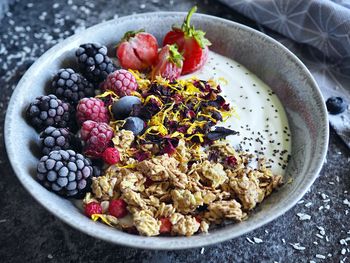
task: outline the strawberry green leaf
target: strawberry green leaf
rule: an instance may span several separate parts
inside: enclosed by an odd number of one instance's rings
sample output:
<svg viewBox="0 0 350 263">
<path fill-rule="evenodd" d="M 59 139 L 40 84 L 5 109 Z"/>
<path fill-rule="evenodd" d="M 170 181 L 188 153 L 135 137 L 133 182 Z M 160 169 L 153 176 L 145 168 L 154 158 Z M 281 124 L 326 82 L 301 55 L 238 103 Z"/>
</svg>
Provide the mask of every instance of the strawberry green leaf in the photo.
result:
<svg viewBox="0 0 350 263">
<path fill-rule="evenodd" d="M 174 45 L 169 45 L 169 57 L 168 55 L 167 60 L 173 63 L 178 67 L 181 67 L 181 63 L 184 59 L 182 55 L 179 52 L 176 44 L 172 44 Z"/>
<path fill-rule="evenodd" d="M 127 31 L 124 35 L 120 42 L 120 43 L 126 41 L 127 41 L 131 38 L 137 36 L 135 35 L 142 32 L 146 32 L 145 31 L 144 29 L 139 29 L 141 30 L 133 31 Z"/>
<path fill-rule="evenodd" d="M 184 33 L 186 38 L 194 38 L 200 46 L 201 48 L 205 48 L 207 46 L 211 45 L 211 42 L 206 38 L 205 37 L 205 32 L 201 30 L 196 30 L 195 27 L 190 25 L 190 21 L 193 14 L 194 13 L 197 11 L 197 7 L 195 6 L 191 8 L 191 9 L 188 13 L 182 25 L 181 29 Z"/>
</svg>

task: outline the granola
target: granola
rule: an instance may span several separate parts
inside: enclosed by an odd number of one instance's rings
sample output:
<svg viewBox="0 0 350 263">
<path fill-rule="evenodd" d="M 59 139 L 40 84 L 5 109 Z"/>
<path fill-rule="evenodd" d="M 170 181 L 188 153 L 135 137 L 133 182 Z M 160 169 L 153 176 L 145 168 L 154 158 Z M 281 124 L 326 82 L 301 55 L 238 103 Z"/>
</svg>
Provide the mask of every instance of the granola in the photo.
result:
<svg viewBox="0 0 350 263">
<path fill-rule="evenodd" d="M 282 176 L 273 175 L 263 159 L 258 159 L 258 166 L 254 169 L 249 165 L 256 157 L 244 151 L 237 151 L 223 139 L 229 134 L 234 134 L 230 130 L 222 128 L 210 129 L 219 121 L 211 117 L 214 110 L 223 119 L 233 113 L 219 93 L 220 87 L 212 82 L 205 82 L 195 79 L 170 83 L 158 78 L 157 82 L 142 86 L 144 94 L 137 95 L 143 98 L 142 112 L 156 110 L 149 115 L 146 131 L 142 134 L 135 137 L 131 131 L 122 130 L 122 122 L 111 122 L 116 134 L 112 140 L 121 155 L 120 162 L 107 168 L 102 176 L 93 179 L 91 193 L 87 194 L 84 203 L 97 202 L 103 205 L 102 214 L 95 215 L 94 220 L 99 220 L 116 228 L 130 231 L 131 225 L 139 235 L 154 236 L 162 234 L 188 236 L 200 232 L 207 233 L 210 228 L 228 221 L 239 222 L 246 219 L 251 211 L 282 183 Z M 109 201 L 120 198 L 125 202 L 131 223 L 127 224 L 120 219 L 110 216 L 108 212 Z M 169 100 L 168 96 L 186 98 L 186 104 L 177 105 Z M 188 107 L 193 107 L 189 115 Z M 217 107 L 210 106 L 218 102 Z M 170 229 L 164 222 L 169 223 Z"/>
</svg>

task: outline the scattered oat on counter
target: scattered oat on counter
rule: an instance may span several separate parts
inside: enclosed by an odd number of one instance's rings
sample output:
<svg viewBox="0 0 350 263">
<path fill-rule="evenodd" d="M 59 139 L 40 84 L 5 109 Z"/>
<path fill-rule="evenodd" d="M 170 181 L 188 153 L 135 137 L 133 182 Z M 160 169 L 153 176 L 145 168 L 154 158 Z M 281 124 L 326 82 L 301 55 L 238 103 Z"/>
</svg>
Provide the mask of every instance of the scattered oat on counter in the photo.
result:
<svg viewBox="0 0 350 263">
<path fill-rule="evenodd" d="M 255 242 L 249 238 L 247 237 L 246 239 L 249 243 L 254 244 L 255 244 Z"/>
<path fill-rule="evenodd" d="M 320 254 L 316 254 L 315 257 L 321 259 L 325 259 L 326 257 L 324 255 Z"/>
<path fill-rule="evenodd" d="M 350 206 L 350 201 L 348 199 L 344 199 L 343 202 L 343 204 L 348 206 L 349 208 Z"/>
<path fill-rule="evenodd" d="M 310 220 L 311 218 L 311 216 L 307 214 L 303 213 L 297 213 L 297 217 L 298 216 L 300 221 Z"/>
<path fill-rule="evenodd" d="M 259 238 L 255 237 L 253 237 L 253 239 L 256 244 L 263 243 L 263 240 Z"/>
<path fill-rule="evenodd" d="M 302 251 L 306 249 L 306 248 L 300 245 L 300 243 L 289 243 L 294 249 Z"/>
<path fill-rule="evenodd" d="M 322 236 L 325 235 L 325 229 L 321 226 L 317 226 L 317 227 L 319 231 L 319 232 Z"/>
</svg>

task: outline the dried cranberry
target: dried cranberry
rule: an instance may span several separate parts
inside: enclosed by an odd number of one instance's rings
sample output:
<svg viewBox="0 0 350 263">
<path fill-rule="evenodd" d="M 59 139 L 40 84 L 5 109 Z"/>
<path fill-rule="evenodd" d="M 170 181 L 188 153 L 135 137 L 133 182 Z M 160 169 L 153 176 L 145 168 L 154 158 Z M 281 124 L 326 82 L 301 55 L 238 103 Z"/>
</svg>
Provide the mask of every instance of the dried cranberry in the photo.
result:
<svg viewBox="0 0 350 263">
<path fill-rule="evenodd" d="M 169 218 L 160 218 L 161 224 L 159 232 L 162 234 L 166 234 L 171 232 L 172 226 L 172 224 Z"/>
<path fill-rule="evenodd" d="M 225 159 L 226 164 L 232 167 L 233 167 L 237 164 L 237 160 L 235 156 L 231 155 L 233 156 L 230 156 L 226 157 L 226 161 Z"/>
<path fill-rule="evenodd" d="M 122 199 L 117 199 L 110 201 L 109 208 L 108 207 L 109 214 L 118 218 L 120 218 L 125 217 L 128 213 L 127 207 L 127 203 Z"/>
</svg>

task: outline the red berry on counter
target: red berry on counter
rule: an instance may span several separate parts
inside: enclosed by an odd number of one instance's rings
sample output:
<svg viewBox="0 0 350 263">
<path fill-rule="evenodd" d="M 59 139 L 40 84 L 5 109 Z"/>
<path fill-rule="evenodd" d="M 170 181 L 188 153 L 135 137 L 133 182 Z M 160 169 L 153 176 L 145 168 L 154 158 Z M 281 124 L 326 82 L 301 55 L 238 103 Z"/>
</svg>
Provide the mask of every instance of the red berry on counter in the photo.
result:
<svg viewBox="0 0 350 263">
<path fill-rule="evenodd" d="M 85 205 L 85 214 L 89 217 L 90 217 L 94 214 L 102 214 L 102 208 L 100 204 L 96 202 L 91 202 Z"/>
<path fill-rule="evenodd" d="M 113 72 L 108 75 L 106 80 L 103 85 L 104 90 L 111 90 L 113 91 L 120 97 L 131 95 L 131 93 L 137 89 L 138 85 L 135 78 L 132 74 L 132 73 L 128 71 L 123 69 L 120 69 Z"/>
<path fill-rule="evenodd" d="M 190 20 L 193 14 L 197 9 L 195 6 L 189 12 L 184 22 L 180 28 L 173 27 L 172 31 L 168 32 L 165 37 L 163 41 L 163 45 L 172 44 L 176 44 L 180 52 L 184 56 L 184 61 L 182 71 L 182 75 L 186 74 L 191 73 L 201 68 L 205 63 L 207 59 L 209 50 L 208 47 L 211 44 L 208 39 L 205 38 L 205 32 L 196 29 L 190 25 Z"/>
<path fill-rule="evenodd" d="M 109 209 L 108 207 L 109 213 L 109 214 L 118 218 L 120 218 L 125 217 L 128 213 L 127 207 L 127 203 L 122 199 L 116 199 L 111 201 L 110 200 Z"/>
<path fill-rule="evenodd" d="M 155 67 L 153 68 L 152 73 L 152 78 L 155 79 L 157 75 L 170 80 L 174 80 L 176 79 L 181 75 L 183 63 L 183 58 L 181 54 L 179 52 L 176 45 L 165 45 L 161 50 L 159 53 L 157 63 Z"/>
<path fill-rule="evenodd" d="M 152 34 L 141 31 L 130 31 L 126 32 L 123 38 L 119 44 L 116 53 L 119 60 L 121 66 L 126 69 L 143 70 L 148 68 L 152 66 L 156 62 L 158 53 L 158 44 L 156 38 Z"/>
<path fill-rule="evenodd" d="M 76 109 L 76 115 L 78 123 L 81 124 L 85 121 L 90 120 L 97 122 L 101 122 L 108 123 L 109 121 L 109 113 L 103 101 L 97 98 L 84 98 L 79 101 L 79 102 Z"/>
<path fill-rule="evenodd" d="M 112 165 L 118 163 L 120 160 L 120 155 L 119 151 L 116 148 L 110 147 L 103 152 L 102 157 L 105 163 Z"/>
<path fill-rule="evenodd" d="M 161 224 L 159 233 L 160 232 L 162 234 L 167 234 L 171 232 L 172 227 L 172 223 L 171 223 L 169 218 L 160 218 Z"/>
</svg>

